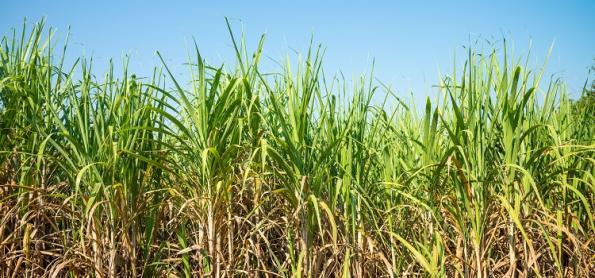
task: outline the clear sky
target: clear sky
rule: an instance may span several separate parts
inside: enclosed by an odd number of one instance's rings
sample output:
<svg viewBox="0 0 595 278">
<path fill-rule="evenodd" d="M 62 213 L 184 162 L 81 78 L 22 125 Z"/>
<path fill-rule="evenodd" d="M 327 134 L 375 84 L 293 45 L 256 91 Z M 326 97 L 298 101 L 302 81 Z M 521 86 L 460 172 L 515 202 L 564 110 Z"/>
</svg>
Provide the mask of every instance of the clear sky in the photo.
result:
<svg viewBox="0 0 595 278">
<path fill-rule="evenodd" d="M 595 57 L 595 1 L 485 1 L 224 1 L 81 1 L 3 0 L 0 4 L 0 33 L 7 34 L 12 27 L 20 27 L 25 16 L 31 23 L 45 16 L 49 26 L 57 28 L 59 38 L 64 38 L 67 26 L 71 26 L 71 55 L 93 55 L 96 68 L 102 68 L 110 56 L 117 61 L 125 54 L 130 54 L 132 71 L 146 74 L 159 63 L 155 56 L 155 50 L 162 52 L 176 71 L 183 75 L 183 67 L 194 36 L 202 54 L 212 64 L 234 64 L 234 53 L 223 17 L 228 16 L 236 33 L 245 32 L 250 48 L 254 48 L 261 34 L 266 33 L 265 56 L 282 61 L 286 56 L 307 51 L 311 36 L 326 48 L 325 68 L 328 75 L 340 71 L 348 78 L 368 72 L 374 58 L 376 78 L 392 85 L 403 96 L 412 91 L 418 97 L 434 91 L 431 86 L 437 84 L 439 71 L 448 72 L 452 69 L 455 52 L 458 62 L 464 55 L 463 46 L 478 40 L 500 41 L 504 35 L 518 56 L 526 54 L 532 41 L 532 61 L 539 66 L 553 42 L 555 47 L 549 61 L 548 74 L 555 74 L 565 79 L 574 95 L 582 88 Z"/>
</svg>

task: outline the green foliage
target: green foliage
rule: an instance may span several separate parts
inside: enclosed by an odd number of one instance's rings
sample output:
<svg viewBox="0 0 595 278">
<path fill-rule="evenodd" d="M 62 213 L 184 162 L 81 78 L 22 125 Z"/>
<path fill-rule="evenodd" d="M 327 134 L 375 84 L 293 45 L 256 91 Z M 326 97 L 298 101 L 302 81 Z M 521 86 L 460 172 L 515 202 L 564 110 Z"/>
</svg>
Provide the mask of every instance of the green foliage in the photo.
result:
<svg viewBox="0 0 595 278">
<path fill-rule="evenodd" d="M 321 48 L 312 47 L 296 66 L 285 62 L 280 73 L 269 74 L 258 71 L 264 36 L 252 55 L 230 32 L 237 59 L 235 68 L 212 67 L 196 52 L 188 70 L 193 79 L 187 84 L 180 84 L 165 64 L 147 79 L 129 73 L 125 62 L 122 76 L 115 76 L 113 66 L 100 78 L 93 74 L 92 61 L 81 57 L 72 65 L 64 65 L 65 49 L 57 54 L 51 31 L 45 35 L 42 21 L 30 31 L 1 38 L 0 60 L 0 275 L 24 274 L 30 276 L 276 276 L 462 276 L 588 276 L 593 268 L 595 225 L 593 216 L 595 163 L 593 90 L 586 90 L 579 102 L 569 101 L 564 84 L 557 79 L 542 85 L 542 69 L 532 70 L 523 61 L 499 52 L 479 53 L 470 50 L 464 66 L 439 79 L 440 94 L 420 109 L 399 99 L 390 88 L 365 75 L 352 83 L 323 75 Z"/>
</svg>

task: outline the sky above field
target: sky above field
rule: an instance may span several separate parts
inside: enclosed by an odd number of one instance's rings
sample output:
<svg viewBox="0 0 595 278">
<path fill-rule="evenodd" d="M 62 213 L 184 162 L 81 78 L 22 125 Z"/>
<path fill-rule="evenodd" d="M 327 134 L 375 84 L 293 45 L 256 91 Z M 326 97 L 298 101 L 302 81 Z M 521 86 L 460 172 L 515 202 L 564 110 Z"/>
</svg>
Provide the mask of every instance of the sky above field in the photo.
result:
<svg viewBox="0 0 595 278">
<path fill-rule="evenodd" d="M 440 72 L 451 73 L 454 60 L 460 65 L 465 53 L 464 46 L 474 45 L 488 50 L 490 42 L 500 49 L 503 36 L 517 56 L 526 55 L 531 47 L 531 62 L 536 67 L 540 66 L 553 43 L 553 51 L 549 61 L 547 74 L 564 78 L 573 96 L 577 96 L 588 75 L 588 68 L 595 63 L 595 1 L 493 1 L 423 1 L 367 1 L 349 2 L 327 1 L 68 1 L 15 1 L 0 2 L 0 34 L 8 34 L 13 27 L 20 28 L 26 16 L 28 22 L 34 22 L 45 16 L 48 25 L 56 28 L 58 39 L 64 39 L 67 29 L 71 26 L 70 57 L 81 55 L 92 56 L 97 70 L 104 70 L 109 57 L 119 62 L 124 55 L 130 55 L 130 70 L 149 77 L 152 67 L 160 65 L 154 51 L 159 50 L 181 78 L 185 76 L 185 63 L 195 38 L 203 56 L 212 64 L 234 64 L 234 54 L 224 17 L 228 17 L 236 34 L 245 33 L 249 49 L 254 49 L 261 35 L 265 33 L 264 63 L 272 70 L 278 69 L 273 61 L 283 61 L 287 56 L 295 58 L 297 53 L 306 53 L 311 39 L 325 48 L 325 71 L 328 76 L 341 72 L 348 80 L 370 71 L 372 63 L 375 59 L 375 77 L 395 88 L 399 95 L 407 96 L 411 91 L 417 97 L 434 94 Z"/>
</svg>

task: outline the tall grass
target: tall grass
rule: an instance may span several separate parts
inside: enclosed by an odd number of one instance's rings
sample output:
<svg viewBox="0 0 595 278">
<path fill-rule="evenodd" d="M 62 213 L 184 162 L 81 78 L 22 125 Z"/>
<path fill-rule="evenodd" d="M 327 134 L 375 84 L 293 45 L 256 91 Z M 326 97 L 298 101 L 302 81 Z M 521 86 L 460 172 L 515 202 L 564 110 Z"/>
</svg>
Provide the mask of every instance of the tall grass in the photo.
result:
<svg viewBox="0 0 595 278">
<path fill-rule="evenodd" d="M 594 178 L 595 148 L 592 106 L 572 104 L 561 80 L 543 81 L 543 69 L 531 70 L 524 61 L 505 52 L 469 53 L 464 66 L 439 79 L 440 97 L 426 102 L 425 109 L 401 101 L 389 88 L 365 76 L 350 85 L 344 80 L 324 76 L 320 48 L 312 48 L 296 66 L 286 62 L 280 73 L 266 74 L 258 69 L 264 37 L 252 55 L 232 34 L 238 65 L 232 70 L 207 65 L 198 52 L 188 69 L 193 81 L 180 85 L 165 63 L 149 79 L 139 79 L 125 69 L 116 77 L 112 64 L 104 75 L 94 75 L 92 61 L 82 58 L 67 66 L 63 61 L 67 50 L 55 50 L 51 31 L 45 33 L 42 21 L 27 33 L 26 28 L 2 38 L 0 50 L 0 266 L 1 276 L 187 276 L 271 276 L 451 276 L 470 277 L 514 276 L 587 276 L 595 270 Z"/>
</svg>

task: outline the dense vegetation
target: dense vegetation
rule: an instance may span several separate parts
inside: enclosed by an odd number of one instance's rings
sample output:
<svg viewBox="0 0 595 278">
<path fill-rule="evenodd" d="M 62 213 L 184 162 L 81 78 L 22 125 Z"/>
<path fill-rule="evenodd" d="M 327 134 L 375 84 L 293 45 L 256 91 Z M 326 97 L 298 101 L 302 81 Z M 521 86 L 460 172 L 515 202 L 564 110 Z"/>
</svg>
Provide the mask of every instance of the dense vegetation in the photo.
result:
<svg viewBox="0 0 595 278">
<path fill-rule="evenodd" d="M 262 41 L 253 55 L 232 36 L 238 61 L 233 70 L 207 65 L 198 53 L 188 68 L 193 80 L 188 84 L 178 84 L 165 64 L 151 78 L 140 79 L 126 71 L 117 77 L 112 69 L 96 76 L 89 60 L 82 58 L 70 65 L 64 64 L 65 51 L 56 51 L 41 23 L 29 31 L 15 32 L 0 41 L 0 276 L 196 276 L 403 276 L 407 275 L 476 277 L 507 276 L 587 276 L 593 273 L 595 250 L 594 197 L 595 131 L 593 105 L 569 101 L 564 84 L 557 79 L 542 81 L 543 69 L 531 70 L 523 59 L 509 57 L 505 50 L 479 54 L 470 50 L 465 64 L 439 80 L 440 95 L 420 107 L 401 100 L 385 85 L 365 76 L 349 85 L 344 79 L 326 77 L 322 71 L 320 50 L 312 48 L 295 69 L 288 62 L 279 73 L 265 74 L 259 71 Z"/>
</svg>

